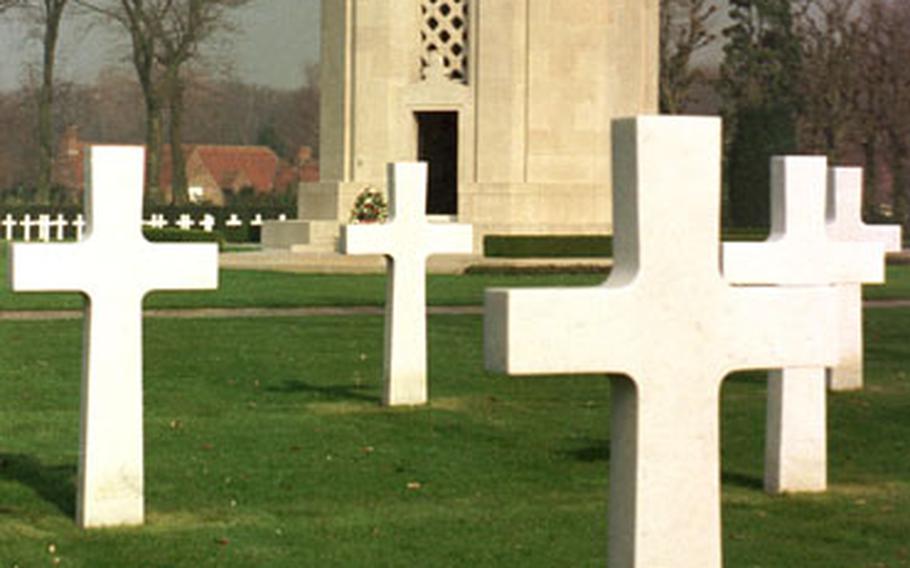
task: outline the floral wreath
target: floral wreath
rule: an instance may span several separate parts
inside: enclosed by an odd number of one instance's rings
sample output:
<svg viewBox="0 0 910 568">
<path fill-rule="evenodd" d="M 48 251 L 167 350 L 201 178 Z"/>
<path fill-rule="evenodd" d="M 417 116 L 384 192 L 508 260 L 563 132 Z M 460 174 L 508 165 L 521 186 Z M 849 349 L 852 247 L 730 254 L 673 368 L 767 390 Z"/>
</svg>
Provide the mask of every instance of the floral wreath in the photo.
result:
<svg viewBox="0 0 910 568">
<path fill-rule="evenodd" d="M 385 221 L 388 216 L 388 206 L 383 194 L 371 186 L 366 186 L 357 196 L 351 210 L 350 223 L 354 224 L 363 223 L 380 223 Z"/>
</svg>

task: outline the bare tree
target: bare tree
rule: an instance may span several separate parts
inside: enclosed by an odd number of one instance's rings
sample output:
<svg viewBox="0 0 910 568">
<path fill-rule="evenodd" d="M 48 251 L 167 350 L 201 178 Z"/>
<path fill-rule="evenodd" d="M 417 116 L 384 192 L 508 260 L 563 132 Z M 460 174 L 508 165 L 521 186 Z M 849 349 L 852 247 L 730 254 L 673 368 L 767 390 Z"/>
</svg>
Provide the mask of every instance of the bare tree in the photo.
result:
<svg viewBox="0 0 910 568">
<path fill-rule="evenodd" d="M 186 65 L 200 56 L 199 46 L 218 32 L 227 28 L 226 10 L 244 4 L 249 0 L 106 0 L 80 0 L 85 4 L 119 24 L 129 35 L 132 46 L 132 60 L 142 90 L 146 108 L 146 137 L 147 151 L 146 164 L 148 193 L 153 200 L 162 200 L 163 196 L 159 176 L 163 143 L 163 119 L 166 111 L 168 118 L 168 133 L 173 171 L 172 201 L 179 204 L 188 201 L 184 154 L 182 149 L 186 83 L 183 72 Z"/>
<path fill-rule="evenodd" d="M 850 152 L 851 143 L 864 125 L 859 119 L 863 88 L 861 62 L 865 46 L 857 0 L 801 0 L 801 4 L 794 17 L 797 33 L 800 37 L 802 69 L 798 87 L 800 91 L 800 146 L 803 151 L 826 154 L 834 161 L 839 161 Z"/>
<path fill-rule="evenodd" d="M 717 6 L 709 0 L 660 0 L 660 108 L 663 113 L 676 114 L 682 112 L 691 99 L 691 91 L 694 84 L 702 78 L 702 72 L 692 67 L 692 58 L 696 53 L 710 45 L 717 37 L 709 31 L 710 22 L 717 10 Z"/>
<path fill-rule="evenodd" d="M 881 161 L 887 168 L 892 178 L 891 194 L 895 218 L 906 228 L 910 227 L 910 142 L 910 71 L 906 64 L 910 55 L 910 6 L 903 2 L 872 0 L 864 11 L 861 24 L 861 42 L 864 50 L 857 66 L 860 71 L 859 80 L 861 87 L 859 118 L 864 126 L 861 139 L 866 157 L 866 171 L 874 177 Z"/>
<path fill-rule="evenodd" d="M 157 21 L 156 29 L 160 44 L 157 54 L 157 60 L 164 73 L 169 119 L 169 137 L 173 175 L 172 189 L 174 201 L 179 204 L 186 203 L 188 199 L 185 156 L 182 149 L 186 85 L 182 73 L 184 66 L 198 56 L 200 44 L 217 32 L 226 28 L 225 9 L 243 4 L 246 0 L 189 0 L 183 7 L 172 9 Z"/>
<path fill-rule="evenodd" d="M 8 9 L 14 7 L 18 6 L 22 4 L 23 0 L 0 0 L 0 13 L 2 13 Z"/>
<path fill-rule="evenodd" d="M 38 152 L 37 187 L 36 200 L 41 203 L 49 203 L 54 160 L 54 126 L 53 122 L 54 90 L 54 79 L 60 28 L 65 11 L 70 4 L 69 0 L 0 0 L 0 12 L 13 8 L 21 8 L 26 19 L 33 23 L 41 38 L 43 49 L 41 80 L 37 93 L 37 114 Z"/>
</svg>

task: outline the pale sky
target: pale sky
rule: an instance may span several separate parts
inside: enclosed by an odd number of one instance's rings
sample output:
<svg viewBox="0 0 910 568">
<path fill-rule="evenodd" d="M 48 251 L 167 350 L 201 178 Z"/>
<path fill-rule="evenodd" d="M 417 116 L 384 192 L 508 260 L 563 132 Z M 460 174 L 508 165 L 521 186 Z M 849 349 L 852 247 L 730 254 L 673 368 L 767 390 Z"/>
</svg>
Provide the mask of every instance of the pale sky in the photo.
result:
<svg viewBox="0 0 910 568">
<path fill-rule="evenodd" d="M 236 11 L 236 32 L 227 37 L 230 42 L 230 54 L 226 59 L 232 60 L 236 75 L 246 81 L 279 88 L 294 88 L 303 85 L 305 65 L 319 61 L 319 0 L 253 0 L 250 5 Z M 129 53 L 127 39 L 100 26 L 89 27 L 84 20 L 71 18 L 64 26 L 59 52 L 58 75 L 61 79 L 91 83 L 102 68 L 112 65 L 126 65 L 125 58 Z M 41 41 L 29 37 L 28 27 L 20 21 L 13 20 L 7 12 L 0 18 L 0 91 L 13 89 L 23 82 L 29 64 L 37 65 L 41 60 Z"/>
</svg>

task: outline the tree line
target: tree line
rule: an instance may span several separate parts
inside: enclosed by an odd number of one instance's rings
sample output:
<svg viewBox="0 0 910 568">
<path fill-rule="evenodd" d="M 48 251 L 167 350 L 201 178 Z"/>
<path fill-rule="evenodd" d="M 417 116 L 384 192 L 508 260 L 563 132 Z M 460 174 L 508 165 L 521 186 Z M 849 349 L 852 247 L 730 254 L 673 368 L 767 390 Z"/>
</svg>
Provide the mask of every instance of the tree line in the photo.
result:
<svg viewBox="0 0 910 568">
<path fill-rule="evenodd" d="M 728 0 L 724 5 L 728 23 L 717 33 L 720 10 L 709 0 L 661 0 L 662 111 L 672 113 L 687 112 L 698 92 L 708 89 L 716 93 L 725 123 L 726 197 L 725 222 L 735 226 L 766 226 L 769 222 L 769 158 L 773 155 L 802 153 L 826 155 L 832 163 L 865 167 L 865 214 L 910 226 L 910 65 L 910 3 L 903 0 Z M 723 55 L 716 73 L 694 64 L 697 54 L 715 42 L 723 41 Z"/>
<path fill-rule="evenodd" d="M 0 0 L 0 18 L 18 18 L 39 34 L 44 52 L 39 72 L 17 91 L 0 95 L 0 125 L 19 136 L 0 138 L 0 188 L 19 188 L 37 203 L 50 203 L 54 197 L 53 166 L 59 138 L 68 126 L 78 125 L 83 139 L 101 142 L 143 142 L 146 147 L 146 194 L 152 202 L 164 202 L 165 193 L 158 179 L 163 152 L 168 151 L 173 173 L 171 202 L 179 206 L 188 202 L 184 149 L 186 143 L 264 144 L 273 148 L 281 156 L 292 161 L 300 145 L 316 146 L 318 135 L 318 91 L 315 68 L 307 69 L 308 84 L 296 90 L 285 91 L 249 85 L 211 71 L 219 66 L 203 57 L 201 47 L 213 41 L 229 41 L 231 35 L 242 32 L 232 28 L 228 12 L 252 0 Z M 59 45 L 59 31 L 65 18 L 91 19 L 95 25 L 119 31 L 130 70 L 108 69 L 91 85 L 62 82 L 55 78 Z"/>
</svg>

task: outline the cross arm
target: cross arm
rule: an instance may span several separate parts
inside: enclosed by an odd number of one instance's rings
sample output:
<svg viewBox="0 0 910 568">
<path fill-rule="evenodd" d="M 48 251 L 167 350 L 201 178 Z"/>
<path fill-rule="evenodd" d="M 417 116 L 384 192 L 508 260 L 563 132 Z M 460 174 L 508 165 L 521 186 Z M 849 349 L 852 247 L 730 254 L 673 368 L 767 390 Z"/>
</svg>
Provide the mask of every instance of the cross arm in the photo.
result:
<svg viewBox="0 0 910 568">
<path fill-rule="evenodd" d="M 428 256 L 438 254 L 471 254 L 473 250 L 473 226 L 465 224 L 427 223 L 424 240 Z"/>
<path fill-rule="evenodd" d="M 629 359 L 642 350 L 636 346 L 649 342 L 646 334 L 636 333 L 637 319 L 631 304 L 623 300 L 625 293 L 603 287 L 584 288 L 500 289 L 488 289 L 485 296 L 484 319 L 485 363 L 488 370 L 516 375 L 572 373 L 576 374 L 617 372 L 626 373 L 636 364 Z M 611 299 L 605 302 L 607 293 Z"/>
<path fill-rule="evenodd" d="M 9 279 L 12 290 L 19 292 L 39 291 L 52 292 L 83 292 L 87 289 L 83 274 L 85 265 L 84 246 L 80 244 L 30 244 L 16 243 L 10 248 L 9 261 Z"/>
<path fill-rule="evenodd" d="M 183 243 L 148 243 L 153 253 L 148 255 L 150 261 L 145 264 L 149 290 L 202 290 L 218 288 L 218 248 L 216 244 L 208 243 L 187 244 Z"/>
<path fill-rule="evenodd" d="M 393 223 L 377 224 L 344 225 L 341 227 L 340 242 L 341 251 L 346 254 L 367 255 L 373 254 L 380 255 L 391 255 L 394 241 Z"/>
<path fill-rule="evenodd" d="M 722 272 L 726 281 L 737 284 L 757 284 L 803 286 L 810 285 L 825 285 L 839 283 L 884 283 L 884 246 L 880 243 L 858 243 L 823 241 L 814 246 L 806 246 L 788 239 L 758 243 L 723 243 Z"/>
</svg>

